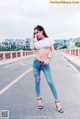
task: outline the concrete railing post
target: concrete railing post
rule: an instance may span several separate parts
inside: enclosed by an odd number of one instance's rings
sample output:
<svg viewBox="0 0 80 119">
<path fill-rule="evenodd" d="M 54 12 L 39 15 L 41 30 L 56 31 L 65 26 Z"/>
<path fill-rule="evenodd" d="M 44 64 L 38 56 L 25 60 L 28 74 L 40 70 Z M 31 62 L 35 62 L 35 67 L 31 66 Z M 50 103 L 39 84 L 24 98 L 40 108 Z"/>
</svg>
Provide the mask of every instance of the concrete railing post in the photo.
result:
<svg viewBox="0 0 80 119">
<path fill-rule="evenodd" d="M 27 51 L 19 50 L 21 51 L 12 51 L 6 52 L 8 51 L 4 52 L 0 52 L 0 61 L 11 59 L 17 58 L 24 57 L 28 55 L 31 55 L 36 53 L 37 52 L 33 50 Z"/>
</svg>

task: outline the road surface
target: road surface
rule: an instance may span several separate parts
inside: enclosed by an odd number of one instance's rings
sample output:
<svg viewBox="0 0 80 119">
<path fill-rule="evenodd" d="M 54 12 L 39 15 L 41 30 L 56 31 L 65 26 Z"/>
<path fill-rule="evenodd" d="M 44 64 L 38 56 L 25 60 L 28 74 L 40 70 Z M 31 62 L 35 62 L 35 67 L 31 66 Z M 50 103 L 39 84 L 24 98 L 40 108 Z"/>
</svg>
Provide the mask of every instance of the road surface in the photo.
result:
<svg viewBox="0 0 80 119">
<path fill-rule="evenodd" d="M 74 69 L 76 68 L 71 67 L 71 65 L 57 52 L 55 52 L 54 56 L 50 62 L 51 69 L 52 73 L 53 80 L 56 86 L 61 103 L 64 110 L 64 113 L 62 114 L 58 113 L 55 107 L 54 99 L 43 74 L 41 71 L 41 95 L 43 99 L 43 103 L 44 107 L 42 110 L 37 109 L 37 103 L 35 91 L 34 86 L 34 80 L 32 66 L 33 61 L 34 57 L 32 57 L 10 64 L 0 67 L 0 111 L 3 110 L 9 110 L 9 119 L 80 119 L 80 74 L 75 70 Z"/>
</svg>

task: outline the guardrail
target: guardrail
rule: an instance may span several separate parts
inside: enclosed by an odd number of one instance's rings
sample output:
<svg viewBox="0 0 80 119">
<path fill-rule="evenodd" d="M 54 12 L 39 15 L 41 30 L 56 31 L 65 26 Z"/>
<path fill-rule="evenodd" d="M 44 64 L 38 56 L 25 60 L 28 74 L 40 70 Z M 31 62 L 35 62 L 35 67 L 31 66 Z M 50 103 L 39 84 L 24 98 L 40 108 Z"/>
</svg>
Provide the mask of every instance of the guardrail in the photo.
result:
<svg viewBox="0 0 80 119">
<path fill-rule="evenodd" d="M 23 56 L 31 55 L 36 53 L 37 52 L 33 50 L 27 51 L 19 50 L 21 51 L 6 51 L 0 52 L 0 61 L 11 59 L 25 57 Z"/>
<path fill-rule="evenodd" d="M 68 53 L 67 54 L 76 56 L 80 57 L 80 48 L 74 48 L 72 49 L 61 49 L 60 51 L 64 53 Z"/>
</svg>

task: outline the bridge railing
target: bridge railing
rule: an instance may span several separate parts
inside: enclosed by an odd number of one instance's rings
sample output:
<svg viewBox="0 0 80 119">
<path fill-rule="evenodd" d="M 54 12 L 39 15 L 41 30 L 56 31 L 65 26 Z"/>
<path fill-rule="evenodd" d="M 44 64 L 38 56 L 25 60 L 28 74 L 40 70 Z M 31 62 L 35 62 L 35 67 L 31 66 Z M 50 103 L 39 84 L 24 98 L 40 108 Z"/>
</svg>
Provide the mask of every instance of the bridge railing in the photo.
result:
<svg viewBox="0 0 80 119">
<path fill-rule="evenodd" d="M 25 51 L 22 50 L 18 51 L 6 51 L 0 52 L 0 61 L 11 59 L 25 57 L 23 56 L 31 55 L 36 53 L 37 52 L 33 50 Z"/>
<path fill-rule="evenodd" d="M 80 57 L 80 48 L 73 48 L 71 49 L 61 49 L 60 51 L 64 53 L 68 53 L 67 54 L 76 56 Z"/>
</svg>

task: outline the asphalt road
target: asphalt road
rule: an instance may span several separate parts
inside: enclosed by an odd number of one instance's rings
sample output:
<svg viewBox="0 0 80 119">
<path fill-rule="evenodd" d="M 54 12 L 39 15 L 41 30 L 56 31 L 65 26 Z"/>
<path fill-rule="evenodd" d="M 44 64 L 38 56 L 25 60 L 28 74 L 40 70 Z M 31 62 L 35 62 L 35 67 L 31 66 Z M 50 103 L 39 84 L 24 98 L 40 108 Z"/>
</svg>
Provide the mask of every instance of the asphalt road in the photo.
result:
<svg viewBox="0 0 80 119">
<path fill-rule="evenodd" d="M 80 74 L 72 67 L 71 66 L 58 52 L 55 52 L 55 54 L 50 63 L 52 74 L 53 80 L 56 86 L 61 103 L 64 110 L 64 113 L 62 114 L 58 113 L 55 107 L 54 98 L 48 86 L 44 76 L 42 72 L 41 73 L 41 96 L 42 94 L 44 108 L 41 110 L 37 109 L 37 103 L 34 86 L 34 80 L 32 68 L 33 57 L 29 58 L 10 64 L 0 67 L 0 111 L 3 110 L 9 110 L 9 119 L 80 119 Z"/>
</svg>

